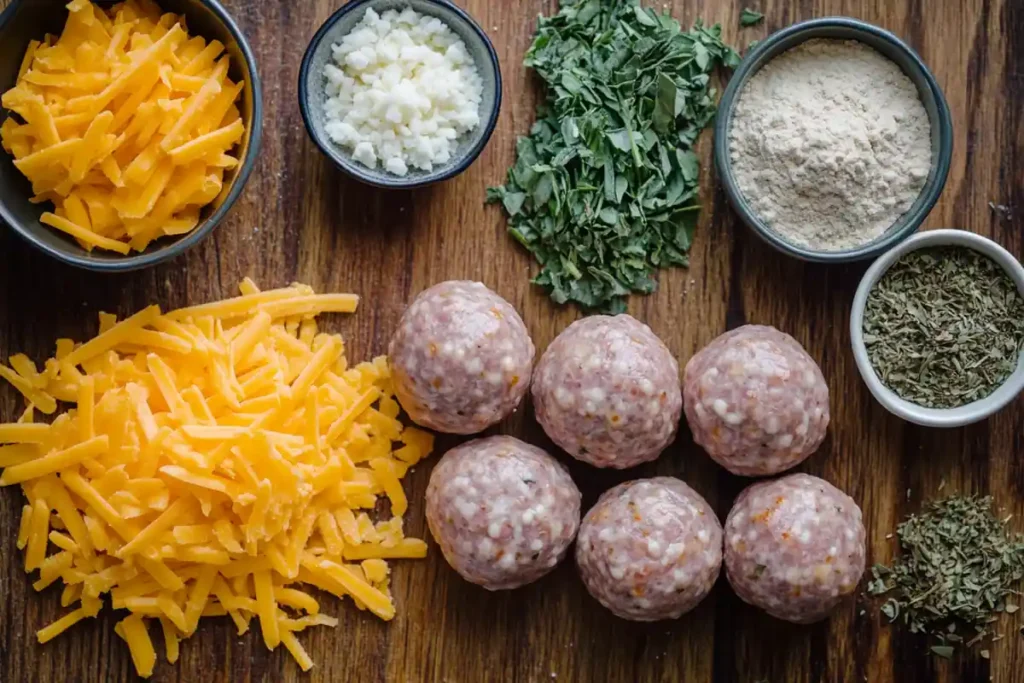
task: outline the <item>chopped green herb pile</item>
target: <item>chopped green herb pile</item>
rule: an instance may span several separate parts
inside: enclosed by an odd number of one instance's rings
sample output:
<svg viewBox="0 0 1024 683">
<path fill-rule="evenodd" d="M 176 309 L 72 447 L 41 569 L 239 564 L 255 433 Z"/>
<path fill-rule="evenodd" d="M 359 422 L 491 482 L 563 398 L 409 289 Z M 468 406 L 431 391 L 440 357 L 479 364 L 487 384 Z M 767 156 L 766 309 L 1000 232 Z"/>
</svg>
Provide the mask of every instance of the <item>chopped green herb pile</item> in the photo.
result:
<svg viewBox="0 0 1024 683">
<path fill-rule="evenodd" d="M 997 263 L 975 250 L 961 247 L 937 247 L 910 252 L 889 269 L 868 295 L 862 330 L 870 361 L 882 382 L 905 400 L 930 408 L 952 408 L 981 399 L 992 393 L 1015 371 L 1024 348 L 1024 302 L 1014 282 Z"/>
<path fill-rule="evenodd" d="M 749 27 L 754 26 L 762 22 L 764 18 L 764 14 L 748 8 L 742 10 L 740 18 L 740 25 L 743 27 Z"/>
<path fill-rule="evenodd" d="M 990 628 L 1000 612 L 1015 613 L 1019 605 L 1007 601 L 1010 596 L 1020 594 L 1013 588 L 1024 576 L 1024 535 L 1009 533 L 1005 522 L 994 517 L 991 497 L 954 497 L 929 504 L 924 513 L 910 517 L 897 528 L 902 553 L 890 567 L 875 564 L 868 592 L 872 595 L 891 595 L 880 610 L 891 621 L 902 620 L 912 632 L 932 635 L 941 643 L 930 648 L 934 654 L 947 658 L 952 656 L 954 646 L 963 642 L 970 646 L 990 634 Z M 966 627 L 963 633 L 958 632 L 958 626 Z"/>
<path fill-rule="evenodd" d="M 642 8 L 636 0 L 577 0 L 563 3 L 557 15 L 542 18 L 524 62 L 542 78 L 548 91 L 529 136 L 518 140 L 516 164 L 509 170 L 505 186 L 488 189 L 488 201 L 501 202 L 510 219 L 509 232 L 534 255 L 542 269 L 533 281 L 546 289 L 557 303 L 575 302 L 589 310 L 616 312 L 625 311 L 625 297 L 631 292 L 649 293 L 655 289 L 654 270 L 667 265 L 685 265 L 698 215 L 699 160 L 691 148 L 715 114 L 714 90 L 709 88 L 710 73 L 717 65 L 736 66 L 740 57 L 722 42 L 720 26 L 707 28 L 698 23 L 688 33 L 670 16 Z"/>
</svg>

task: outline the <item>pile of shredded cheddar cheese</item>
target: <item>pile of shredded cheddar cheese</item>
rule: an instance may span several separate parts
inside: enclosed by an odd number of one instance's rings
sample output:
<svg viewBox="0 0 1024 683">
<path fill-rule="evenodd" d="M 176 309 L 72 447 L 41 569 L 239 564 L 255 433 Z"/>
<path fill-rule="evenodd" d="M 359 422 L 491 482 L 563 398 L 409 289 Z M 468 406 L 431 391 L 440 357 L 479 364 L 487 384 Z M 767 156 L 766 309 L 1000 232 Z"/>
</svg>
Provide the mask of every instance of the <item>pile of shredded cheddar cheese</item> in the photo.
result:
<svg viewBox="0 0 1024 683">
<path fill-rule="evenodd" d="M 132 249 L 142 251 L 156 238 L 190 232 L 200 222 L 200 209 L 214 201 L 222 192 L 225 171 L 239 164 L 229 153 L 246 132 L 236 101 L 244 85 L 228 79 L 230 60 L 222 43 L 189 36 L 182 16 L 163 13 L 153 0 L 128 0 L 104 11 L 87 0 L 72 0 L 67 6 L 69 14 L 62 34 L 31 41 L 23 59 L 16 86 L 3 94 L 2 106 L 15 113 L 0 125 L 0 143 L 15 159 L 14 166 L 31 181 L 35 203 L 53 202 L 55 211 L 44 213 L 40 221 L 72 236 L 86 249 L 100 248 L 126 254 Z"/>
<path fill-rule="evenodd" d="M 115 630 L 127 642 L 139 675 L 150 676 L 157 661 L 149 627 L 156 621 L 162 631 L 168 660 L 176 661 L 180 639 L 195 633 L 201 616 L 229 615 L 242 634 L 256 616 L 268 649 L 283 643 L 305 671 L 313 663 L 294 635 L 312 625 L 335 625 L 303 585 L 350 598 L 386 621 L 394 616 L 386 559 L 424 557 L 426 544 L 403 536 L 402 519 L 408 504 L 399 480 L 433 448 L 430 434 L 401 424 L 385 357 L 348 368 L 340 336 L 318 332 L 315 317 L 322 312 L 354 312 L 358 298 L 348 294 L 317 295 L 304 284 L 262 292 L 247 279 L 239 297 L 165 313 L 154 305 L 122 321 L 101 312 L 99 335 L 84 344 L 58 339 L 56 355 L 40 370 L 24 355 L 13 356 L 0 372 L 30 403 L 20 421 L 0 426 L 0 485 L 20 484 L 26 497 L 18 539 L 28 572 L 38 571 L 37 592 L 63 581 L 62 605 L 77 607 L 36 634 L 46 642 L 84 618 L 96 616 L 106 594 L 115 608 L 129 612 Z M 389 499 L 392 518 L 374 523 L 370 515 L 383 495 Z M 48 423 L 34 421 L 34 413 L 57 414 L 59 401 L 77 404 Z"/>
</svg>

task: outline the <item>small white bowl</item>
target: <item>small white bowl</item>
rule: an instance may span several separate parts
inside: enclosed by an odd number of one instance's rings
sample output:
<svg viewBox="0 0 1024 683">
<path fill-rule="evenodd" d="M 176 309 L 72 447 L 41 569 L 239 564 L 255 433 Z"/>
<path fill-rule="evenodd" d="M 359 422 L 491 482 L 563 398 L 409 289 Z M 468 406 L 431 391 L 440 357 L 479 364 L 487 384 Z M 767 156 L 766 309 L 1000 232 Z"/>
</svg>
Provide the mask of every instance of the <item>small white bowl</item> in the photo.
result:
<svg viewBox="0 0 1024 683">
<path fill-rule="evenodd" d="M 906 240 L 876 260 L 865 273 L 854 298 L 851 315 L 851 338 L 854 355 L 860 373 L 874 397 L 893 414 L 915 424 L 930 427 L 953 428 L 981 421 L 1002 409 L 1024 391 L 1024 353 L 1019 360 L 1016 371 L 994 392 L 985 398 L 956 408 L 946 409 L 926 408 L 903 399 L 883 384 L 871 364 L 863 337 L 863 317 L 869 293 L 889 268 L 907 253 L 923 248 L 942 246 L 960 246 L 970 248 L 987 256 L 1003 268 L 1016 284 L 1019 292 L 1024 296 L 1024 268 L 1014 256 L 992 240 L 966 231 L 946 229 L 920 233 Z"/>
</svg>

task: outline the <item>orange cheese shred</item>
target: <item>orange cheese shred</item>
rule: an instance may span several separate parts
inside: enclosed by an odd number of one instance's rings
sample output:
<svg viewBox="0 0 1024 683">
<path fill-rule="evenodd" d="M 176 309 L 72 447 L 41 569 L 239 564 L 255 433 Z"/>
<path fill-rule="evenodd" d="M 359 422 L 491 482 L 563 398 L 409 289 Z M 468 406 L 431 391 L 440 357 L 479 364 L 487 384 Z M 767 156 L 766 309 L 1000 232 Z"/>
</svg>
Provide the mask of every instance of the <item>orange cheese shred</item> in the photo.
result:
<svg viewBox="0 0 1024 683">
<path fill-rule="evenodd" d="M 307 627 L 338 623 L 324 613 L 312 589 L 321 589 L 389 621 L 395 616 L 388 561 L 425 556 L 425 542 L 403 536 L 403 516 L 409 506 L 400 480 L 434 448 L 431 435 L 399 422 L 389 368 L 384 358 L 349 367 L 341 336 L 322 332 L 313 320 L 320 312 L 354 310 L 359 298 L 349 294 L 319 295 L 303 284 L 263 291 L 246 279 L 237 297 L 163 314 L 155 305 L 123 320 L 103 313 L 98 336 L 83 343 L 58 340 L 56 356 L 38 366 L 25 356 L 15 356 L 0 375 L 25 397 L 29 407 L 15 422 L 0 424 L 0 485 L 19 484 L 26 498 L 16 539 L 37 591 L 62 581 L 62 604 L 71 611 L 36 634 L 45 643 L 84 619 L 97 616 L 104 600 L 130 614 L 116 625 L 141 676 L 149 676 L 158 664 L 150 629 L 160 629 L 169 663 L 179 658 L 179 641 L 195 633 L 202 617 L 229 616 L 240 634 L 257 622 L 268 649 L 283 645 L 305 671 L 314 664 L 296 636 Z M 49 407 L 43 395 L 54 399 L 52 423 L 33 421 Z M 375 520 L 369 516 L 385 498 L 391 511 Z M 56 401 L 78 404 L 66 411 Z"/>
</svg>

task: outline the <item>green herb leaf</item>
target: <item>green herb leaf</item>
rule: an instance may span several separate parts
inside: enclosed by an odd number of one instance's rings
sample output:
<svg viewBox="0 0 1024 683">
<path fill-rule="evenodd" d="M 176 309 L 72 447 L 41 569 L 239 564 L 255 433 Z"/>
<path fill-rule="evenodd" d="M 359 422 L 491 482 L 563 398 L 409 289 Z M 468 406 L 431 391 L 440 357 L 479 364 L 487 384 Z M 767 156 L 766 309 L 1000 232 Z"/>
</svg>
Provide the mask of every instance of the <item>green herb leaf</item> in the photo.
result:
<svg viewBox="0 0 1024 683">
<path fill-rule="evenodd" d="M 698 137 L 715 116 L 714 93 L 708 88 L 712 68 L 739 64 L 738 54 L 721 41 L 721 28 L 696 24 L 685 32 L 676 20 L 640 6 L 639 0 L 564 0 L 557 15 L 542 17 L 524 61 L 547 85 L 547 96 L 528 135 L 517 142 L 517 161 L 508 172 L 505 186 L 488 190 L 488 201 L 501 203 L 509 217 L 509 234 L 533 254 L 541 269 L 533 281 L 547 290 L 555 303 L 573 302 L 588 310 L 607 312 L 625 311 L 625 296 L 632 292 L 647 293 L 655 290 L 654 272 L 657 267 L 686 264 L 698 216 L 699 159 L 692 151 Z"/>
<path fill-rule="evenodd" d="M 742 10 L 740 18 L 740 23 L 742 27 L 749 27 L 754 26 L 762 22 L 764 18 L 764 14 L 748 8 Z"/>
<path fill-rule="evenodd" d="M 567 71 L 561 75 L 561 85 L 571 94 L 579 93 L 583 86 L 582 82 L 574 73 Z"/>
<path fill-rule="evenodd" d="M 940 657 L 947 659 L 952 659 L 955 649 L 951 646 L 937 645 L 930 648 L 931 652 Z"/>
<path fill-rule="evenodd" d="M 653 27 L 658 26 L 657 20 L 648 13 L 648 11 L 639 6 L 635 6 L 633 7 L 637 21 L 644 26 Z"/>
<path fill-rule="evenodd" d="M 602 221 L 609 225 L 615 225 L 618 220 L 618 213 L 616 209 L 612 207 L 607 207 L 602 209 L 599 216 Z"/>
<path fill-rule="evenodd" d="M 619 130 L 608 133 L 608 139 L 615 147 L 617 149 L 624 152 L 631 152 L 631 132 L 625 129 L 621 129 Z"/>
<path fill-rule="evenodd" d="M 693 151 L 677 149 L 676 152 L 677 160 L 683 179 L 687 181 L 696 181 L 699 175 L 699 159 Z"/>
<path fill-rule="evenodd" d="M 506 193 L 502 199 L 503 205 L 509 215 L 517 215 L 521 209 L 526 198 L 525 192 L 511 192 L 510 193 Z"/>
<path fill-rule="evenodd" d="M 659 74 L 658 91 L 652 122 L 655 130 L 661 134 L 667 134 L 670 130 L 676 116 L 676 102 L 678 89 L 670 77 L 664 73 Z"/>
</svg>

